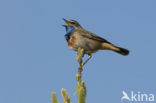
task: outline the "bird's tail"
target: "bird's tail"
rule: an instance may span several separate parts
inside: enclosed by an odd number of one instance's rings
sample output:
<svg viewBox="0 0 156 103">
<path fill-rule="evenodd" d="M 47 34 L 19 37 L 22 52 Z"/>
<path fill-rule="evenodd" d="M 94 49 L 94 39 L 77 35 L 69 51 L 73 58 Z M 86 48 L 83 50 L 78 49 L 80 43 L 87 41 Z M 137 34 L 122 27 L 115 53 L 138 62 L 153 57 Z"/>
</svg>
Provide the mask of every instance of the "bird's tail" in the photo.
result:
<svg viewBox="0 0 156 103">
<path fill-rule="evenodd" d="M 102 43 L 102 49 L 115 51 L 116 52 L 120 54 L 125 56 L 129 54 L 129 50 L 127 50 L 127 49 L 116 46 L 110 43 Z"/>
<path fill-rule="evenodd" d="M 114 51 L 121 54 L 125 56 L 129 54 L 129 50 L 125 49 L 126 48 L 116 47 L 120 50 Z"/>
</svg>

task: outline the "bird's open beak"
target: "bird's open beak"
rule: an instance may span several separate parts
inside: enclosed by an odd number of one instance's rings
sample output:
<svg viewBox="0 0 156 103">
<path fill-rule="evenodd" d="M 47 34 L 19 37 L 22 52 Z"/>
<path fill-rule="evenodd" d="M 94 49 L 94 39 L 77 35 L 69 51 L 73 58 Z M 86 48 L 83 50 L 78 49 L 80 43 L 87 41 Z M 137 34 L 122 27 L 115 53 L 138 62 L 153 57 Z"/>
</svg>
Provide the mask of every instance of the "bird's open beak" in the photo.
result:
<svg viewBox="0 0 156 103">
<path fill-rule="evenodd" d="M 67 27 L 67 25 L 62 25 L 63 27 Z"/>
<path fill-rule="evenodd" d="M 68 27 L 71 23 L 67 20 L 63 18 L 63 19 L 66 23 Z"/>
</svg>

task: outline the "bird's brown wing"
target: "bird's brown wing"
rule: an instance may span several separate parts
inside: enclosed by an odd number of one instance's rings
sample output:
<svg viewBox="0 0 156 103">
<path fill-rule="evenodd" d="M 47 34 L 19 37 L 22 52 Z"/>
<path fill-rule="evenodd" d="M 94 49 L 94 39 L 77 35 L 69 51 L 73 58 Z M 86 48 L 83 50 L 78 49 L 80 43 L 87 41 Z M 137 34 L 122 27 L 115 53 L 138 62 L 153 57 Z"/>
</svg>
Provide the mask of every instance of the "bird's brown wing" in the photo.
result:
<svg viewBox="0 0 156 103">
<path fill-rule="evenodd" d="M 77 30 L 78 34 L 79 34 L 84 37 L 90 39 L 95 40 L 101 42 L 103 42 L 111 44 L 111 43 L 106 40 L 105 39 L 94 34 L 88 31 L 84 30 Z"/>
</svg>

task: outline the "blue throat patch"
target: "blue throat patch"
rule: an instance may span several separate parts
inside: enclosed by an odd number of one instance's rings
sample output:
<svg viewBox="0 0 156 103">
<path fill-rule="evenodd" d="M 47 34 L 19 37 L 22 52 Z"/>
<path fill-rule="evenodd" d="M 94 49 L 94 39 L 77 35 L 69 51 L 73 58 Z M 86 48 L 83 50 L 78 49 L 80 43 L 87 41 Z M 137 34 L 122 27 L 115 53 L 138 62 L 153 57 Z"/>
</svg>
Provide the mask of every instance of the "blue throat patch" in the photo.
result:
<svg viewBox="0 0 156 103">
<path fill-rule="evenodd" d="M 70 26 L 72 25 L 66 27 L 66 34 L 69 34 L 73 32 L 74 28 L 74 26 Z"/>
<path fill-rule="evenodd" d="M 70 26 L 72 25 L 68 26 L 65 27 L 66 31 L 65 37 L 68 42 L 71 37 L 71 34 L 74 30 L 74 26 Z"/>
</svg>

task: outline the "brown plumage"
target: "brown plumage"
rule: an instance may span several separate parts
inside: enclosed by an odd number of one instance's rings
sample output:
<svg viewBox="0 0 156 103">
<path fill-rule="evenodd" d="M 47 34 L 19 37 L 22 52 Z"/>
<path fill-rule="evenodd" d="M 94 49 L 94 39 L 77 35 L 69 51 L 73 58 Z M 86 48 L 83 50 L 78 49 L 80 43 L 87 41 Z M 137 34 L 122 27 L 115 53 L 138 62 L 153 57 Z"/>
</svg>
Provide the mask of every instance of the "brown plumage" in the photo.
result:
<svg viewBox="0 0 156 103">
<path fill-rule="evenodd" d="M 68 47 L 76 51 L 79 49 L 77 48 L 83 48 L 86 55 L 87 53 L 90 56 L 89 59 L 91 58 L 91 54 L 97 52 L 99 50 L 110 50 L 125 56 L 129 54 L 129 50 L 121 47 L 119 47 L 111 43 L 103 38 L 96 35 L 82 28 L 78 22 L 74 20 L 65 20 L 64 18 L 64 22 L 65 21 L 67 25 L 65 25 L 67 33 L 65 36 L 68 41 Z"/>
</svg>

